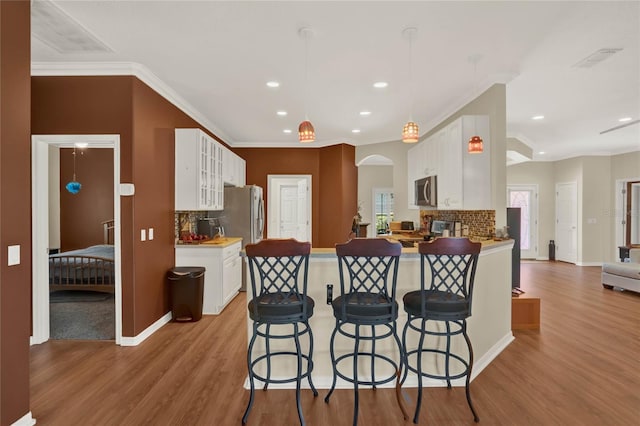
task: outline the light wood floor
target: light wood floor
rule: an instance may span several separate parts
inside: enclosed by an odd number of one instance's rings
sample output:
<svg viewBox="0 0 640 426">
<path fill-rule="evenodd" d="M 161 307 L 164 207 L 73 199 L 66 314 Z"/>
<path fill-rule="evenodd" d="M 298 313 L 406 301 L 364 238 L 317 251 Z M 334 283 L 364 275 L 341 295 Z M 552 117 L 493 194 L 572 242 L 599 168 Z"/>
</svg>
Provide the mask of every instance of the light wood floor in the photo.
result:
<svg viewBox="0 0 640 426">
<path fill-rule="evenodd" d="M 541 331 L 514 331 L 516 340 L 471 383 L 472 396 L 482 425 L 637 425 L 640 418 L 640 296 L 634 293 L 605 290 L 600 285 L 600 267 L 581 267 L 555 262 L 522 263 L 522 287 L 529 295 L 541 298 Z M 31 410 L 39 425 L 239 425 L 249 393 L 243 389 L 246 367 L 245 297 L 242 292 L 220 316 L 207 316 L 197 323 L 168 324 L 137 347 L 119 347 L 110 342 L 51 341 L 31 348 Z M 420 425 L 474 425 L 466 403 L 463 389 L 426 388 Z M 329 426 L 350 425 L 352 420 L 353 391 L 336 390 L 329 405 L 322 400 L 327 391 L 322 389 L 315 400 L 309 390 L 303 391 L 303 408 L 308 425 Z M 248 425 L 273 426 L 298 425 L 293 390 L 259 390 Z M 384 426 L 405 424 L 391 389 L 360 391 L 360 426 Z M 407 390 L 408 396 L 415 402 L 415 390 Z"/>
</svg>

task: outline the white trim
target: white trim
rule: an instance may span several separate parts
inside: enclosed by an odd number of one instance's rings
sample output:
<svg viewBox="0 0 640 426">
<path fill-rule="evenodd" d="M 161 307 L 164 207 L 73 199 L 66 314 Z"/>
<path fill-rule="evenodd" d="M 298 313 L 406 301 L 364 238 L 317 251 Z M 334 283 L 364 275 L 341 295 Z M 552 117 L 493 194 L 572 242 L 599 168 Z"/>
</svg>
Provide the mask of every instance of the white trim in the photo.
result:
<svg viewBox="0 0 640 426">
<path fill-rule="evenodd" d="M 598 267 L 602 266 L 603 262 L 577 262 L 576 265 L 579 266 L 598 266 Z"/>
<path fill-rule="evenodd" d="M 141 333 L 134 337 L 122 337 L 120 344 L 122 346 L 137 346 L 149 337 L 163 326 L 171 321 L 172 317 L 172 313 L 168 312 L 148 327 Z"/>
<path fill-rule="evenodd" d="M 50 339 L 48 267 L 48 245 L 49 235 L 48 213 L 49 209 L 48 192 L 48 156 L 49 146 L 64 147 L 74 147 L 76 142 L 86 142 L 90 148 L 102 148 L 113 149 L 114 185 L 114 243 L 115 279 L 114 293 L 115 299 L 115 342 L 119 345 L 122 334 L 122 295 L 121 272 L 121 257 L 120 198 L 118 193 L 120 176 L 120 135 L 32 135 L 32 325 L 32 335 L 30 341 L 31 345 L 43 343 Z"/>
<path fill-rule="evenodd" d="M 510 331 L 499 340 L 479 359 L 474 362 L 471 378 L 471 382 L 515 339 L 512 332 Z M 332 382 L 332 376 L 316 376 L 312 375 L 314 386 L 319 389 L 330 389 Z M 426 378 L 423 381 L 423 387 L 447 387 L 446 381 Z M 417 376 L 414 374 L 409 374 L 402 388 L 414 388 L 418 386 L 417 381 Z M 274 383 L 269 385 L 269 388 L 276 389 L 295 389 L 295 382 L 289 383 Z M 353 384 L 338 378 L 335 389 L 353 389 Z M 462 378 L 451 381 L 451 386 L 461 387 L 465 387 L 465 379 Z M 395 380 L 390 382 L 377 387 L 381 388 L 395 388 Z M 303 379 L 301 383 L 301 388 L 309 389 L 309 385 L 307 380 Z M 244 381 L 244 388 L 249 389 L 248 375 Z M 256 380 L 254 383 L 258 390 L 260 381 Z M 371 386 L 359 386 L 360 389 L 364 389 L 371 388 Z"/>
<path fill-rule="evenodd" d="M 130 75 L 135 76 L 186 114 L 195 120 L 230 146 L 238 146 L 231 138 L 191 105 L 173 89 L 142 64 L 131 62 L 31 62 L 31 76 L 115 76 Z"/>
<path fill-rule="evenodd" d="M 29 412 L 12 424 L 12 426 L 31 426 L 35 424 L 36 424 L 36 420 L 32 417 L 32 414 L 29 410 Z"/>
</svg>

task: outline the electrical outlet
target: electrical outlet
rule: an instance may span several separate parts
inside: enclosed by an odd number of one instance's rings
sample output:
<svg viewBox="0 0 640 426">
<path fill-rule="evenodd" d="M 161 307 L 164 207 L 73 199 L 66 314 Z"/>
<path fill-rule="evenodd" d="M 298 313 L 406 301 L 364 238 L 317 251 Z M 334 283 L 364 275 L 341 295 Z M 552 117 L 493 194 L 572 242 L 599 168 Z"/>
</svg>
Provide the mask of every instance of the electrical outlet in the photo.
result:
<svg viewBox="0 0 640 426">
<path fill-rule="evenodd" d="M 8 266 L 19 265 L 20 263 L 20 245 L 11 245 L 13 246 L 8 246 Z"/>
<path fill-rule="evenodd" d="M 154 238 L 154 228 L 149 228 L 148 231 L 148 238 L 149 240 L 153 240 Z"/>
<path fill-rule="evenodd" d="M 146 241 L 146 229 L 141 229 L 141 237 L 140 235 L 141 241 Z"/>
</svg>

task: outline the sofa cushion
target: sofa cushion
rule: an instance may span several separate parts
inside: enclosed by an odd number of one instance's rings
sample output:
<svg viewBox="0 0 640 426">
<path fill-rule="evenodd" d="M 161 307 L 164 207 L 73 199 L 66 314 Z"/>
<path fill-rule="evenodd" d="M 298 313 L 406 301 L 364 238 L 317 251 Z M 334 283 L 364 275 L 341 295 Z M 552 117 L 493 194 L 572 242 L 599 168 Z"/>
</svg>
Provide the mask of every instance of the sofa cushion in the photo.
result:
<svg viewBox="0 0 640 426">
<path fill-rule="evenodd" d="M 602 271 L 610 274 L 615 275 L 636 279 L 640 279 L 640 263 L 625 263 L 618 262 L 614 263 L 606 263 L 602 265 Z"/>
</svg>

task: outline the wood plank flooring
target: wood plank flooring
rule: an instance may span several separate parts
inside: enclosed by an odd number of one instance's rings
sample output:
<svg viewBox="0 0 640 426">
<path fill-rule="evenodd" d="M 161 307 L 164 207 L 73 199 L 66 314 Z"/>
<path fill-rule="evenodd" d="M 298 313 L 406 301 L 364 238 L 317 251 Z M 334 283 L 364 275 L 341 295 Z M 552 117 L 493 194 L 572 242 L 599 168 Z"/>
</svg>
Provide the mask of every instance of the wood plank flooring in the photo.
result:
<svg viewBox="0 0 640 426">
<path fill-rule="evenodd" d="M 516 340 L 471 383 L 473 400 L 483 425 L 640 425 L 640 294 L 602 289 L 599 267 L 579 267 L 558 262 L 522 263 L 522 288 L 531 296 L 541 298 L 541 330 L 514 331 Z M 39 425 L 239 425 L 249 394 L 243 387 L 246 370 L 246 300 L 242 292 L 220 316 L 206 316 L 197 323 L 169 323 L 138 347 L 119 347 L 110 342 L 51 341 L 31 348 L 31 410 Z M 465 400 L 464 388 L 426 388 L 419 424 L 428 425 L 474 425 Z M 303 391 L 303 407 L 307 425 L 351 425 L 354 393 L 350 390 L 337 390 L 328 405 L 323 400 L 327 390 L 321 389 L 315 399 L 309 390 Z M 258 391 L 248 424 L 264 426 L 298 425 L 294 390 L 270 390 Z M 392 389 L 360 391 L 360 425 L 367 426 L 412 424 L 403 420 Z M 416 390 L 408 389 L 406 393 L 413 403 Z"/>
</svg>

